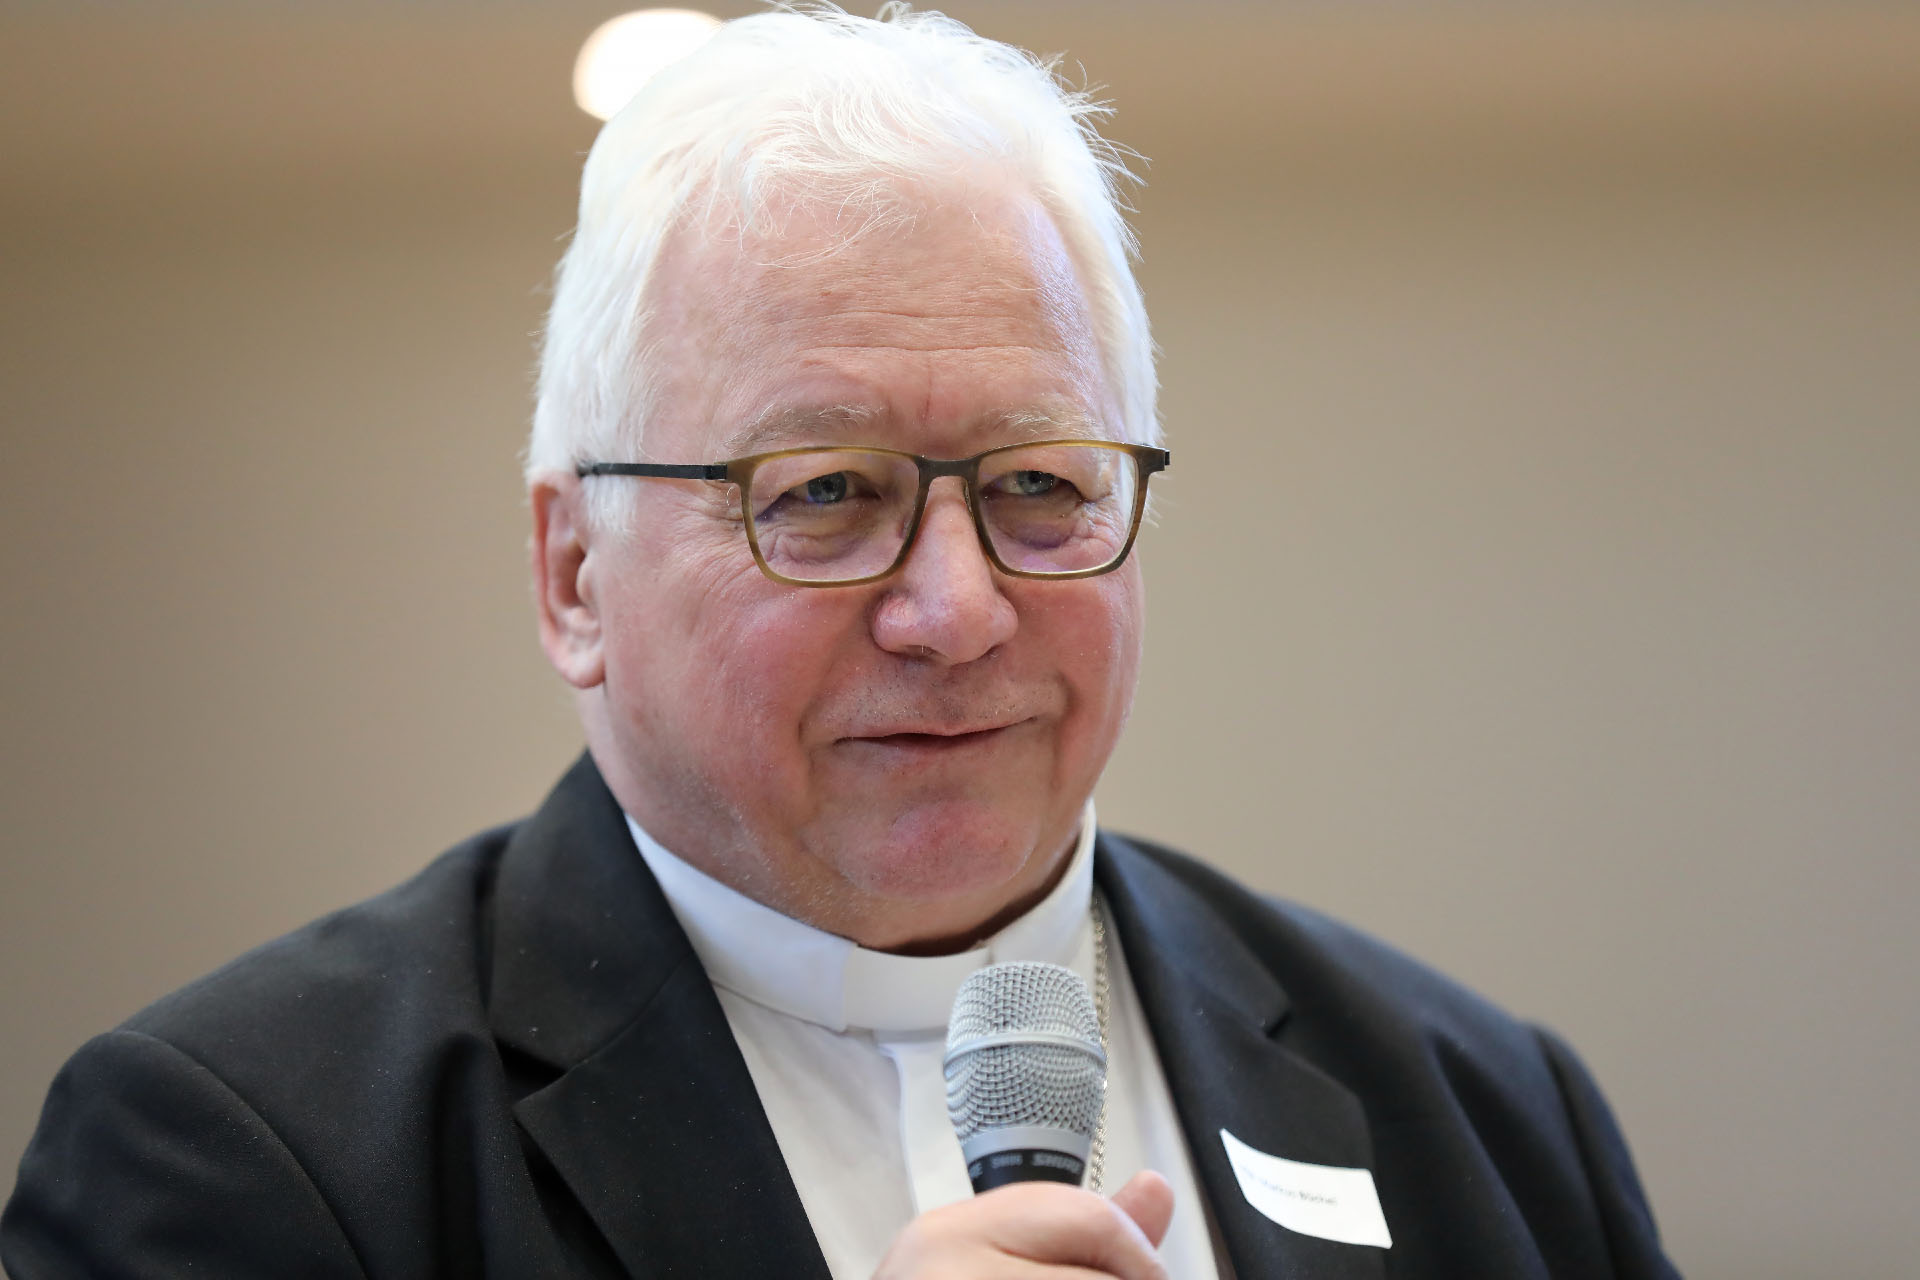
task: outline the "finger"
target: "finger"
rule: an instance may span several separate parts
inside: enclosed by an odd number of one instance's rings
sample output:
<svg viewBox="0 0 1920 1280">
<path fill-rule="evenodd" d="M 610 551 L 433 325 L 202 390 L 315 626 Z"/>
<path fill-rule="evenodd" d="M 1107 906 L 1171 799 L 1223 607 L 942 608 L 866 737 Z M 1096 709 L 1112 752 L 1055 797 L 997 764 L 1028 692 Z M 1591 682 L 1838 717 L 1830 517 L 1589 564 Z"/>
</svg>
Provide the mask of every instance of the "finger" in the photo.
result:
<svg viewBox="0 0 1920 1280">
<path fill-rule="evenodd" d="M 1167 1280 L 1152 1243 L 1134 1219 L 1110 1201 L 1080 1189 L 1052 1183 L 1030 1183 L 997 1189 L 975 1198 L 973 1205 L 990 1212 L 991 1224 L 987 1234 L 996 1249 L 1028 1260 L 1060 1266 L 1078 1265 L 1119 1280 Z"/>
<path fill-rule="evenodd" d="M 1157 1249 L 1164 1239 L 1170 1225 L 1174 1204 L 1174 1193 L 1168 1181 L 1160 1174 L 1152 1170 L 1143 1170 L 1132 1178 L 1112 1196 L 1112 1202 L 1126 1213 L 1138 1226 L 1152 1246 Z"/>
</svg>

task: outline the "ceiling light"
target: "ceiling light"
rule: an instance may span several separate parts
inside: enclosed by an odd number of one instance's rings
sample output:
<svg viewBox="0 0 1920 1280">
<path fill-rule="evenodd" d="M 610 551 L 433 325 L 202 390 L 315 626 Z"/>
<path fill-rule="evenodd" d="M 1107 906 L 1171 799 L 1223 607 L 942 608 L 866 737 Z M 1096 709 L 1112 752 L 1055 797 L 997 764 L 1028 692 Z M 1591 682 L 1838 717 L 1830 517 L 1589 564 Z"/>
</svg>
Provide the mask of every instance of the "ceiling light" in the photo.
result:
<svg viewBox="0 0 1920 1280">
<path fill-rule="evenodd" d="M 701 45 L 721 24 L 717 17 L 693 10 L 666 8 L 638 10 L 617 16 L 601 25 L 585 41 L 576 60 L 573 78 L 574 97 L 582 110 L 604 121 L 624 106 L 649 78 Z"/>
</svg>

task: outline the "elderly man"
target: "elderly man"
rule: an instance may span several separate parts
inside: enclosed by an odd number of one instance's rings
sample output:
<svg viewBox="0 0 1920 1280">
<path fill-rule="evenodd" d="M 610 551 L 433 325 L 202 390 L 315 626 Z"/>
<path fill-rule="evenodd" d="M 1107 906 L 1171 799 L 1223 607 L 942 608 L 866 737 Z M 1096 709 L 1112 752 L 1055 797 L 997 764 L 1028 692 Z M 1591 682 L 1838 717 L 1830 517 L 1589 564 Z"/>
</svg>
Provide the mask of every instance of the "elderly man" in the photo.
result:
<svg viewBox="0 0 1920 1280">
<path fill-rule="evenodd" d="M 558 275 L 528 466 L 539 635 L 577 701 L 589 751 L 533 818 L 455 848 L 408 885 L 254 953 L 86 1046 L 57 1080 L 5 1223 L 4 1257 L 15 1275 L 978 1276 L 1651 1276 L 1671 1274 L 1605 1106 L 1569 1051 L 1375 943 L 1310 913 L 1261 900 L 1175 853 L 1096 834 L 1089 796 L 1125 722 L 1139 664 L 1144 589 L 1130 549 L 1158 469 L 1151 345 L 1112 188 L 1118 163 L 1087 123 L 1094 110 L 1030 60 L 937 17 L 780 13 L 736 21 L 607 126 L 586 165 L 578 231 Z M 945 1112 L 941 1038 L 956 986 L 982 964 L 1024 958 L 1075 967 L 1091 983 L 1111 1065 L 1094 1173 L 1120 1190 L 1026 1183 L 975 1196 Z"/>
</svg>

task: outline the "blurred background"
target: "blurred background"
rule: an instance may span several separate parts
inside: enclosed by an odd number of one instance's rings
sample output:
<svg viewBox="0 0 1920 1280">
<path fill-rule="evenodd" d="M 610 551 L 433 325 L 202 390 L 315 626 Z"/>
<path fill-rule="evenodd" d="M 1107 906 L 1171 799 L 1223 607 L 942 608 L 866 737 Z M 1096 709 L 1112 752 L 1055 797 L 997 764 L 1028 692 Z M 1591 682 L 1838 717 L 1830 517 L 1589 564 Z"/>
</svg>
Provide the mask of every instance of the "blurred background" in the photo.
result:
<svg viewBox="0 0 1920 1280">
<path fill-rule="evenodd" d="M 1132 727 L 1099 796 L 1104 822 L 1188 847 L 1253 883 L 1370 928 L 1575 1041 L 1611 1095 L 1678 1264 L 1693 1277 L 1910 1277 L 1918 1271 L 1920 964 L 1920 280 L 1920 10 L 1910 5 L 952 3 L 981 32 L 1076 60 L 1119 106 L 1110 132 L 1152 159 L 1136 204 L 1175 465 L 1143 549 L 1153 598 L 1147 667 Z M 463 835 L 532 808 L 580 746 L 568 699 L 537 650 L 523 566 L 527 521 L 517 474 L 538 324 L 594 125 L 568 85 L 579 44 L 616 4 L 14 4 L 0 8 L 0 557 L 0 811 L 0 1196 L 59 1062 L 88 1036 L 254 943 L 396 882 Z"/>
</svg>

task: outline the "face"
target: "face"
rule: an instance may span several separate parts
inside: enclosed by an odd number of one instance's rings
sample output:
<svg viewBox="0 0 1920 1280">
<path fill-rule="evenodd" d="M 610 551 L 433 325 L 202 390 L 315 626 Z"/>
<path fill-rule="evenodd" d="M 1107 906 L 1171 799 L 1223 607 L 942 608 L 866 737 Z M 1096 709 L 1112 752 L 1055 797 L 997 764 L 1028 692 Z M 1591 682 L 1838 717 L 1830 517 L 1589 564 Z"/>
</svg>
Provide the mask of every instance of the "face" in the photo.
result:
<svg viewBox="0 0 1920 1280">
<path fill-rule="evenodd" d="M 580 518 L 578 486 L 536 491 L 536 565 L 548 652 L 578 687 L 591 749 L 621 804 L 671 850 L 756 899 L 869 946 L 909 949 L 963 944 L 1045 893 L 1070 850 L 1084 806 L 1130 707 L 1141 645 L 1142 591 L 1136 561 L 1096 578 L 1055 582 L 1008 579 L 987 563 L 955 478 L 935 481 L 915 545 L 895 576 L 863 587 L 805 588 L 773 583 L 753 563 L 733 487 L 706 481 L 598 478 L 585 483 L 634 485 L 631 527 L 618 535 L 589 530 Z M 651 460 L 700 463 L 805 444 L 869 444 L 950 459 L 1019 440 L 1063 435 L 1123 438 L 1076 271 L 1049 216 L 1027 200 L 976 194 L 931 206 L 911 229 L 871 234 L 846 246 L 816 226 L 798 225 L 776 241 L 670 243 L 655 281 L 657 394 L 646 443 Z"/>
</svg>

